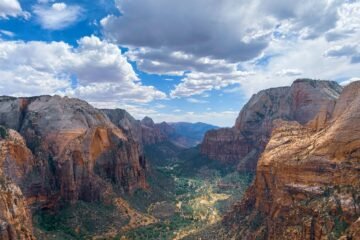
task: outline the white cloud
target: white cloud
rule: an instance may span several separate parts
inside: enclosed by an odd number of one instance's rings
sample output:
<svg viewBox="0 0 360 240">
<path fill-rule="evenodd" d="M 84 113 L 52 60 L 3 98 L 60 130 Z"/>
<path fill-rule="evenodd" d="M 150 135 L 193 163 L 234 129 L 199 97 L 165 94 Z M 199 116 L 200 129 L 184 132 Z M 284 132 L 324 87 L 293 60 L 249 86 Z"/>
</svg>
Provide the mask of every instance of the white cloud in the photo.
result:
<svg viewBox="0 0 360 240">
<path fill-rule="evenodd" d="M 240 83 L 243 91 L 247 96 L 249 96 L 263 89 L 282 86 L 288 86 L 297 78 L 304 77 L 308 78 L 329 80 L 346 79 L 360 75 L 360 71 L 359 64 L 351 64 L 347 58 L 330 58 L 325 56 L 324 54 L 329 48 L 329 43 L 323 38 L 316 38 L 318 39 L 306 40 L 299 40 L 296 42 L 289 42 L 284 40 L 278 41 L 274 41 L 269 48 L 267 54 L 272 55 L 276 52 L 280 55 L 273 57 L 267 66 L 262 68 L 254 67 L 250 62 L 248 67 L 256 71 L 256 74 L 250 76 Z M 302 74 L 297 76 L 281 75 L 276 74 L 284 70 L 282 69 L 301 69 Z"/>
<path fill-rule="evenodd" d="M 315 1 L 309 0 L 296 2 L 283 0 L 263 1 L 228 0 L 224 1 L 190 0 L 175 2 L 160 0 L 155 3 L 144 0 L 123 1 L 117 0 L 117 6 L 122 14 L 118 16 L 108 16 L 101 21 L 106 37 L 129 48 L 128 55 L 131 60 L 135 61 L 140 70 L 150 73 L 184 76 L 183 80 L 171 91 L 171 97 L 186 97 L 234 85 L 235 89 L 239 85 L 248 95 L 264 88 L 288 85 L 297 77 L 306 77 L 335 79 L 350 77 L 357 73 L 355 65 L 360 62 L 360 55 L 357 51 L 347 57 L 330 58 L 326 57 L 336 53 L 329 51 L 334 45 L 347 46 L 358 42 L 360 30 L 360 1 L 324 0 Z M 271 55 L 269 63 L 259 64 L 254 60 Z M 243 75 L 247 72 L 256 74 Z M 343 49 L 348 53 L 350 49 Z"/>
<path fill-rule="evenodd" d="M 352 82 L 356 81 L 360 81 L 360 77 L 353 77 L 355 78 L 351 78 L 347 80 L 341 82 L 340 84 L 343 86 L 345 86 L 351 83 Z"/>
<path fill-rule="evenodd" d="M 188 98 L 185 100 L 191 103 L 199 103 L 203 104 L 204 103 L 208 103 L 208 101 L 194 98 Z"/>
<path fill-rule="evenodd" d="M 298 76 L 302 74 L 302 71 L 298 69 L 283 69 L 277 72 L 276 73 L 277 76 Z"/>
<path fill-rule="evenodd" d="M 238 79 L 240 89 L 235 85 L 233 90 L 229 89 L 224 90 L 225 92 L 242 91 L 245 95 L 249 97 L 260 90 L 272 87 L 287 86 L 291 84 L 296 78 L 304 77 L 308 78 L 334 80 L 349 79 L 355 77 L 360 76 L 360 55 L 356 43 L 360 37 L 360 1 L 345 4 L 338 8 L 339 16 L 334 28 L 330 29 L 328 32 L 336 30 L 344 29 L 348 30 L 346 34 L 339 39 L 328 41 L 326 34 L 313 39 L 303 38 L 302 36 L 290 37 L 288 35 L 289 28 L 285 27 L 277 34 L 284 37 L 273 36 L 267 48 L 257 59 L 241 63 L 241 69 L 253 73 Z M 196 88 L 189 84 L 180 83 L 177 88 L 183 89 L 182 93 L 190 92 Z M 266 64 L 258 64 L 258 59 L 269 57 Z M 216 84 L 216 79 L 212 77 L 212 82 Z M 345 29 L 345 23 L 348 24 Z M 332 55 L 332 57 L 327 56 Z"/>
<path fill-rule="evenodd" d="M 15 35 L 16 34 L 10 31 L 0 29 L 0 37 L 1 35 L 9 37 L 14 37 Z"/>
<path fill-rule="evenodd" d="M 344 57 L 351 56 L 357 53 L 358 52 L 357 47 L 356 45 L 337 45 L 339 46 L 334 46 L 327 50 L 324 55 L 328 57 Z"/>
<path fill-rule="evenodd" d="M 45 29 L 54 30 L 60 30 L 68 27 L 81 20 L 82 16 L 84 12 L 84 9 L 77 5 L 68 5 L 62 2 L 58 3 L 54 3 L 48 6 L 48 3 L 35 5 L 33 8 L 33 12 L 34 12 L 40 25 Z"/>
<path fill-rule="evenodd" d="M 54 73 L 45 72 L 40 70 L 40 71 L 30 66 L 22 65 L 17 66 L 11 66 L 11 69 L 4 69 L 4 66 L 0 67 L 1 83 L 3 87 L 0 91 L 0 95 L 25 96 L 31 96 L 35 94 L 38 95 L 43 95 L 53 93 L 59 89 L 66 88 L 70 86 L 68 77 L 65 75 L 58 75 Z M 0 59 L 1 64 L 3 64 L 3 59 Z M 0 43 L 0 50 L 2 47 Z"/>
<path fill-rule="evenodd" d="M 161 99 L 167 96 L 151 86 L 145 86 L 141 84 L 132 67 L 116 46 L 110 43 L 101 40 L 94 36 L 81 38 L 78 42 L 79 46 L 75 48 L 63 42 L 54 42 L 48 43 L 42 42 L 0 41 L 0 63 L 1 85 L 6 87 L 0 90 L 0 94 L 9 95 L 22 95 L 57 94 L 73 96 L 82 98 L 91 102 L 111 102 L 118 104 L 130 102 L 135 103 L 144 103 L 149 102 L 155 99 Z M 72 86 L 71 79 L 75 77 L 78 80 L 76 86 Z"/>
<path fill-rule="evenodd" d="M 0 3 L 0 20 L 1 18 L 16 17 L 21 16 L 25 18 L 26 19 L 30 17 L 30 14 L 26 12 L 23 11 L 20 4 L 18 0 L 1 0 Z"/>
<path fill-rule="evenodd" d="M 234 70 L 233 72 L 227 73 L 210 73 L 194 72 L 188 73 L 181 83 L 177 85 L 175 89 L 171 91 L 170 96 L 175 98 L 176 97 L 185 97 L 202 94 L 207 91 L 218 90 L 231 85 L 240 83 L 247 77 L 253 74 L 253 73 Z"/>
</svg>

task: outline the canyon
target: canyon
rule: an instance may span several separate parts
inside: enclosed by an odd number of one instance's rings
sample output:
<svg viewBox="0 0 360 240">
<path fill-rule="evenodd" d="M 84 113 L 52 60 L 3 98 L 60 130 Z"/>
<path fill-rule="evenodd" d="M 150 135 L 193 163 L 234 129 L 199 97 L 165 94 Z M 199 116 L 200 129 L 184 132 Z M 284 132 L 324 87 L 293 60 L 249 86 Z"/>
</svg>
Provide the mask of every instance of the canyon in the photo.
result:
<svg viewBox="0 0 360 240">
<path fill-rule="evenodd" d="M 78 99 L 56 96 L 22 97 L 0 97 L 0 239 L 171 239 L 267 239 L 319 240 L 326 239 L 360 239 L 360 82 L 354 82 L 344 87 L 332 81 L 303 79 L 297 79 L 291 86 L 267 89 L 252 96 L 242 109 L 232 128 L 223 128 L 201 123 L 155 123 L 149 116 L 138 121 L 123 109 L 96 109 L 86 102 Z M 77 215 L 84 216 L 77 220 Z"/>
</svg>

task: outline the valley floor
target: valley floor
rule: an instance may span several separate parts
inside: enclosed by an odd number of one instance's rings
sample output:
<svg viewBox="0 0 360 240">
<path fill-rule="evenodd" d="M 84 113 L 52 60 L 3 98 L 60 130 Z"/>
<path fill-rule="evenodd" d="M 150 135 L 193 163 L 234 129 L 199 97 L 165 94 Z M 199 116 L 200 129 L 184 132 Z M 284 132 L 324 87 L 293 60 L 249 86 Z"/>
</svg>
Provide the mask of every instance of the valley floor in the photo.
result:
<svg viewBox="0 0 360 240">
<path fill-rule="evenodd" d="M 182 239 L 190 234 L 194 234 L 220 221 L 221 217 L 235 201 L 239 200 L 253 179 L 251 174 L 240 173 L 220 165 L 201 156 L 197 148 L 185 150 L 177 148 L 169 143 L 147 146 L 145 150 L 152 167 L 148 176 L 150 187 L 148 191 L 138 190 L 132 196 L 124 195 L 120 198 L 115 198 L 112 205 L 81 203 L 75 206 L 71 206 L 57 214 L 45 213 L 35 215 L 34 219 L 38 227 L 37 233 L 39 239 L 165 239 Z"/>
</svg>

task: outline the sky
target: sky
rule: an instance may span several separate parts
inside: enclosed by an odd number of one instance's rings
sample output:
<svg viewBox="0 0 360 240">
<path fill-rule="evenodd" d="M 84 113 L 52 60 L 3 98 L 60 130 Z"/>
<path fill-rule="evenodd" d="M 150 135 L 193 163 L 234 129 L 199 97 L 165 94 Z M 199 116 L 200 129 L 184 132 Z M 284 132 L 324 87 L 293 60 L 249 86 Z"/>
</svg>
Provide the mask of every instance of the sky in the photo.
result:
<svg viewBox="0 0 360 240">
<path fill-rule="evenodd" d="M 233 126 L 238 113 L 252 94 L 266 88 L 291 85 L 296 78 L 305 78 L 333 80 L 343 85 L 360 78 L 360 0 L 305 0 L 299 1 L 277 0 L 151 0 L 67 0 L 0 0 L 0 95 L 27 96 L 50 94 L 80 98 L 99 108 L 123 108 L 139 119 L 150 115 L 156 122 L 171 121 L 205 122 L 221 126 Z"/>
</svg>

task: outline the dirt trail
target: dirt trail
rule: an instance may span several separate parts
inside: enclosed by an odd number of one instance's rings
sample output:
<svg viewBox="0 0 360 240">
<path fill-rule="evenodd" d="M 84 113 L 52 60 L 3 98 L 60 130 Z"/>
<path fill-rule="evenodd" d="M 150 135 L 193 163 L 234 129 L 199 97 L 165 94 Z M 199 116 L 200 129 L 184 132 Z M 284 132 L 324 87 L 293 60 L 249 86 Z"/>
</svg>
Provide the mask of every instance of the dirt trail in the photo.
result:
<svg viewBox="0 0 360 240">
<path fill-rule="evenodd" d="M 117 198 L 114 202 L 116 206 L 127 214 L 130 218 L 129 222 L 126 226 L 122 227 L 121 231 L 126 231 L 143 226 L 153 224 L 158 222 L 158 220 L 152 216 L 141 213 L 131 207 L 126 201 L 121 198 Z"/>
<path fill-rule="evenodd" d="M 124 199 L 120 198 L 116 198 L 114 201 L 114 205 L 118 208 L 118 210 L 128 216 L 130 219 L 128 224 L 124 226 L 120 229 L 113 228 L 109 229 L 106 233 L 102 234 L 101 235 L 92 237 L 92 240 L 105 239 L 109 239 L 113 238 L 118 234 L 122 232 L 125 232 L 138 227 L 145 226 L 151 224 L 156 223 L 159 221 L 157 219 L 149 215 L 144 214 L 137 211 L 128 204 Z"/>
</svg>

